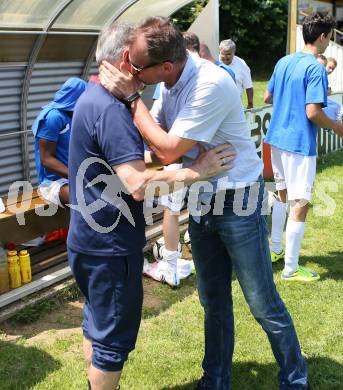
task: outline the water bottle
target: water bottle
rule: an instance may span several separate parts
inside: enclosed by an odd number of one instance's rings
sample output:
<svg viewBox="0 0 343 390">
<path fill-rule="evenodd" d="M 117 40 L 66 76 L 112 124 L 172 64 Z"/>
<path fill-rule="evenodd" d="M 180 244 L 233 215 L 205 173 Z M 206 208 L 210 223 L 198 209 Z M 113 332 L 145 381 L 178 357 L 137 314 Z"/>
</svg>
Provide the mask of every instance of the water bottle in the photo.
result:
<svg viewBox="0 0 343 390">
<path fill-rule="evenodd" d="M 19 258 L 16 250 L 9 250 L 7 254 L 8 263 L 9 279 L 9 287 L 12 289 L 17 288 L 21 286 L 21 276 L 20 271 Z"/>
<path fill-rule="evenodd" d="M 31 264 L 30 256 L 27 250 L 21 250 L 19 253 L 19 259 L 21 278 L 23 285 L 32 281 Z"/>
</svg>

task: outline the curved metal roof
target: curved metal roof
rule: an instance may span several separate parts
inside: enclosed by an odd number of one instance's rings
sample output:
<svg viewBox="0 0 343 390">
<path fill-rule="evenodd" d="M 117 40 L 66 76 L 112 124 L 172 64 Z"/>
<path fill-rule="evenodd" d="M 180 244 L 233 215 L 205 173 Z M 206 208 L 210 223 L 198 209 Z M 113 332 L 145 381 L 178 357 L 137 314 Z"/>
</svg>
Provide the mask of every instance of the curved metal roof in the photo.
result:
<svg viewBox="0 0 343 390">
<path fill-rule="evenodd" d="M 43 30 L 49 21 L 66 1 L 67 0 L 0 0 L 0 29 L 10 29 L 15 30 L 20 29 L 39 30 Z"/>
<path fill-rule="evenodd" d="M 121 16 L 118 20 L 126 21 L 135 23 L 147 17 L 152 16 L 170 16 L 179 9 L 188 4 L 194 2 L 191 0 L 170 0 L 166 1 L 146 0 L 140 0 L 132 6 L 124 13 Z"/>
<path fill-rule="evenodd" d="M 53 30 L 57 29 L 64 30 L 76 30 L 80 31 L 85 30 L 93 30 L 98 31 L 110 21 L 114 20 L 127 9 L 130 5 L 134 4 L 137 0 L 73 0 L 71 3 L 56 20 L 52 28 Z"/>
<path fill-rule="evenodd" d="M 138 0 L 39 0 L 0 0 L 0 30 L 23 31 L 35 31 L 39 30 L 46 31 L 48 25 L 51 31 L 61 31 L 98 32 L 105 25 L 118 18 L 126 21 L 135 22 L 152 15 L 169 16 L 185 5 L 192 2 L 192 0 Z"/>
</svg>

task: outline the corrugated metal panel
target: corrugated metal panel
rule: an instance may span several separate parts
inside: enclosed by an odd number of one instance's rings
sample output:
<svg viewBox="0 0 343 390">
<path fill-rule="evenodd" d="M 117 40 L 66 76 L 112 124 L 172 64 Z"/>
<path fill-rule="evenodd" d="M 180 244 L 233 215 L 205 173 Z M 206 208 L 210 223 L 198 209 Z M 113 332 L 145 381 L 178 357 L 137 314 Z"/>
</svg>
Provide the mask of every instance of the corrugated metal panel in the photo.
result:
<svg viewBox="0 0 343 390">
<path fill-rule="evenodd" d="M 22 83 L 24 75 L 24 71 L 25 67 L 9 67 L 1 66 L 0 71 L 0 134 L 2 134 L 20 130 L 20 103 Z"/>
<path fill-rule="evenodd" d="M 0 62 L 27 62 L 31 52 L 32 48 L 37 37 L 37 35 L 33 34 L 14 34 L 2 33 L 0 36 Z"/>
<path fill-rule="evenodd" d="M 34 146 L 34 138 L 32 133 L 30 132 L 28 135 L 28 144 L 29 160 L 30 180 L 33 186 L 37 186 L 38 185 L 38 181 L 36 167 L 35 159 Z"/>
<path fill-rule="evenodd" d="M 14 182 L 18 180 L 23 180 L 22 164 L 21 141 L 20 134 L 15 133 L 4 137 L 0 137 L 0 154 L 1 158 L 0 163 L 0 195 L 4 195 L 7 194 L 9 186 Z"/>
<path fill-rule="evenodd" d="M 98 72 L 98 66 L 95 60 L 92 64 L 89 71 L 89 75 L 96 75 Z"/>
<path fill-rule="evenodd" d="M 28 129 L 30 129 L 34 120 L 40 111 L 42 107 L 51 101 L 55 93 L 69 77 L 80 77 L 84 67 L 84 62 L 50 62 L 48 63 L 37 63 L 34 67 L 30 84 L 27 107 L 27 123 Z M 30 175 L 32 184 L 37 185 L 37 178 L 34 154 L 34 142 L 32 134 L 29 133 L 28 141 L 29 159 Z"/>
<path fill-rule="evenodd" d="M 0 157 L 0 194 L 2 195 L 7 193 L 10 184 L 14 181 L 19 180 L 23 180 L 22 167 L 21 138 L 17 132 L 20 131 L 20 104 L 22 83 L 24 75 L 25 66 L 0 66 Z M 5 136 L 3 134 L 11 133 Z"/>
</svg>

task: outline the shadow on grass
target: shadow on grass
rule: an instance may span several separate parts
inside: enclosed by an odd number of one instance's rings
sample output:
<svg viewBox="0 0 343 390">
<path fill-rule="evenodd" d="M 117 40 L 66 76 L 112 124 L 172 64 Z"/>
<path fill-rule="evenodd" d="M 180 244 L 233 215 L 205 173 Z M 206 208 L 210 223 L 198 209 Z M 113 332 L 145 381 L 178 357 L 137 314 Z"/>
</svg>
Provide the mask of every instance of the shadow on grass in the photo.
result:
<svg viewBox="0 0 343 390">
<path fill-rule="evenodd" d="M 62 300 L 57 297 L 50 298 L 26 307 L 19 311 L 12 317 L 0 324 L 0 331 L 1 331 L 8 335 L 30 338 L 47 331 L 53 330 L 56 331 L 67 331 L 74 328 L 79 328 L 83 317 L 83 298 L 80 296 L 76 297 L 72 296 L 67 300 Z"/>
<path fill-rule="evenodd" d="M 329 279 L 336 280 L 343 280 L 343 267 L 342 269 L 343 253 L 341 252 L 329 252 L 327 256 L 301 256 L 300 260 L 301 264 L 306 265 L 307 261 L 312 262 L 319 264 L 321 267 L 326 268 L 326 271 L 320 273 L 321 280 Z M 343 383 L 342 388 L 343 390 Z"/>
<path fill-rule="evenodd" d="M 12 342 L 8 342 L 0 341 L 0 386 L 1 390 L 13 390 L 17 389 L 24 390 L 32 389 L 37 384 L 41 382 L 50 374 L 54 371 L 60 368 L 60 363 L 47 353 L 35 347 L 25 347 Z"/>
<path fill-rule="evenodd" d="M 324 170 L 336 166 L 342 166 L 343 164 L 343 150 L 339 150 L 328 154 L 319 156 L 317 160 L 317 163 L 316 174 L 318 174 Z"/>
<path fill-rule="evenodd" d="M 232 386 L 233 390 L 237 389 L 242 390 L 278 390 L 277 378 L 278 368 L 277 363 L 269 364 L 259 364 L 255 362 L 246 362 L 244 363 L 233 363 L 233 369 L 232 373 L 233 381 Z M 309 373 L 309 377 L 312 390 L 342 390 L 343 382 L 343 365 L 342 365 L 331 359 L 323 357 L 317 357 L 308 359 Z M 160 390 L 195 390 L 198 381 L 194 381 L 180 385 L 165 387 Z"/>
<path fill-rule="evenodd" d="M 335 281 L 343 280 L 343 270 L 342 266 L 343 258 L 343 252 L 329 252 L 327 256 L 315 256 L 317 255 L 309 256 L 300 256 L 300 264 L 306 266 L 308 262 L 316 263 L 327 270 L 320 273 L 320 280 L 324 280 L 328 279 L 337 280 Z M 284 267 L 284 261 L 279 261 L 273 264 L 273 269 L 274 273 L 282 271 Z M 342 388 L 343 390 L 343 383 Z"/>
</svg>

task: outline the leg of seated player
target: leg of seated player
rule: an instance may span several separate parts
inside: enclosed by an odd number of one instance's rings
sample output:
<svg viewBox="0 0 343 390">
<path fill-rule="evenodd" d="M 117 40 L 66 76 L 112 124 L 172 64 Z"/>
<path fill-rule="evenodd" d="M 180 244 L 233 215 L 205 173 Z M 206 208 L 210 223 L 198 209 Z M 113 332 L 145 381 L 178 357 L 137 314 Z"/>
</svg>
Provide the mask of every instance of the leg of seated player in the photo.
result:
<svg viewBox="0 0 343 390">
<path fill-rule="evenodd" d="M 179 241 L 180 236 L 179 229 L 179 215 L 174 213 L 169 209 L 165 208 L 164 212 L 163 223 L 163 232 L 165 244 L 165 248 L 170 251 L 178 251 Z"/>
<path fill-rule="evenodd" d="M 161 279 L 173 287 L 180 285 L 180 280 L 177 273 L 177 261 L 180 256 L 179 247 L 179 240 L 180 236 L 179 231 L 179 223 L 178 219 L 179 215 L 179 212 L 174 212 L 170 209 L 167 206 L 164 211 L 163 224 L 163 233 L 165 245 L 162 251 L 162 258 L 158 265 L 158 270 L 161 276 Z"/>
<path fill-rule="evenodd" d="M 68 204 L 69 202 L 69 185 L 65 185 L 61 187 L 59 194 L 60 202 L 64 205 Z"/>
</svg>

